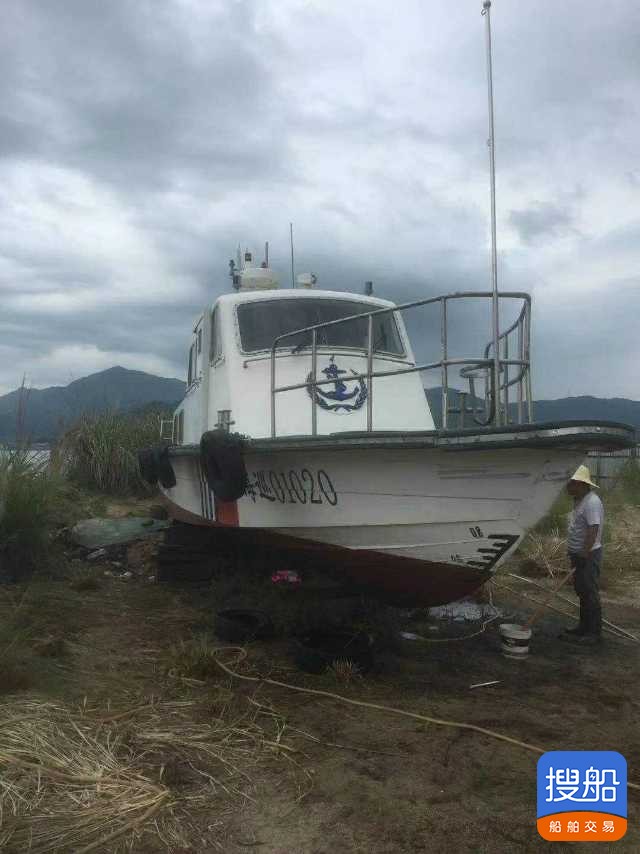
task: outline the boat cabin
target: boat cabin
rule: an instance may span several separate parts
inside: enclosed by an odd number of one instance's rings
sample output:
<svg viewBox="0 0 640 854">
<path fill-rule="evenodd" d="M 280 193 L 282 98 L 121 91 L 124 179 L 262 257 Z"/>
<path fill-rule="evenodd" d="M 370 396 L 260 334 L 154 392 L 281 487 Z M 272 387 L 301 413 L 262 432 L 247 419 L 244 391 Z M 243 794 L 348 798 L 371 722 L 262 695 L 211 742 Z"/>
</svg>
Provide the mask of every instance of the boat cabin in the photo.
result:
<svg viewBox="0 0 640 854">
<path fill-rule="evenodd" d="M 367 379 L 369 339 L 371 335 L 371 373 L 415 366 L 415 360 L 400 312 L 387 312 L 370 318 L 357 315 L 394 307 L 393 302 L 352 293 L 313 289 L 315 275 L 300 276 L 304 286 L 279 290 L 276 277 L 266 264 L 253 268 L 248 252 L 243 267 L 230 266 L 236 292 L 220 296 L 195 322 L 188 352 L 188 377 L 185 397 L 174 414 L 173 439 L 176 444 L 197 444 L 205 431 L 220 428 L 258 438 L 271 436 L 320 435 L 367 430 L 367 409 L 376 431 L 432 430 L 434 426 L 419 372 Z M 312 331 L 289 333 L 349 317 L 349 321 L 316 329 L 314 348 Z M 316 386 L 312 384 L 315 362 Z"/>
</svg>

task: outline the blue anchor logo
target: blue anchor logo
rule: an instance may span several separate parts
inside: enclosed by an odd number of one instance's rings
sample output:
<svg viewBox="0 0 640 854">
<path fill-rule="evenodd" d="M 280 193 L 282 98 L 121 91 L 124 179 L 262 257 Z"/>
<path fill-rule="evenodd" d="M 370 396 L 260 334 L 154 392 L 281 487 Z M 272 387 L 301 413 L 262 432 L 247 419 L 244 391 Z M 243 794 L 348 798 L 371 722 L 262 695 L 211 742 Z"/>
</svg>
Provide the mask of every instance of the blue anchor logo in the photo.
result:
<svg viewBox="0 0 640 854">
<path fill-rule="evenodd" d="M 363 378 L 358 378 L 356 387 L 350 392 L 341 376 L 347 374 L 346 370 L 339 368 L 335 361 L 335 357 L 331 356 L 329 365 L 321 371 L 329 379 L 333 380 L 334 390 L 326 390 L 329 386 L 312 387 L 313 379 L 311 373 L 307 376 L 307 389 L 310 396 L 315 399 L 316 403 L 325 410 L 337 412 L 341 410 L 351 412 L 360 409 L 367 398 L 367 388 Z M 357 372 L 352 370 L 351 373 L 357 376 Z M 352 405 L 346 401 L 353 401 Z"/>
</svg>

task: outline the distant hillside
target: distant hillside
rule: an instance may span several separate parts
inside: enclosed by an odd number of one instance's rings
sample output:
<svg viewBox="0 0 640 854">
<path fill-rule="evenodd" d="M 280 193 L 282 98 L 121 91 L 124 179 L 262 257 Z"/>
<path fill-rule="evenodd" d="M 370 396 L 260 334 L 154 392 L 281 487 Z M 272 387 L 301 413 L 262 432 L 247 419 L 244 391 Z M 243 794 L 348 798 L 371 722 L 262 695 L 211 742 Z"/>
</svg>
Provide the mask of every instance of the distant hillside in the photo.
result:
<svg viewBox="0 0 640 854">
<path fill-rule="evenodd" d="M 111 410 L 130 411 L 151 404 L 157 404 L 172 407 L 184 396 L 185 382 L 175 379 L 163 378 L 139 371 L 128 370 L 122 367 L 114 367 L 74 381 L 66 386 L 29 390 L 26 402 L 26 414 L 25 433 L 33 441 L 51 441 L 83 413 Z M 17 413 L 21 391 L 17 390 L 0 397 L 0 441 L 13 441 L 15 436 Z"/>
<path fill-rule="evenodd" d="M 597 419 L 621 422 L 640 428 L 640 402 L 623 398 L 602 399 L 590 396 L 582 396 L 551 400 L 535 401 L 534 412 L 536 420 L 543 421 L 549 421 L 571 419 Z"/>
<path fill-rule="evenodd" d="M 550 400 L 534 401 L 534 417 L 535 421 L 600 420 L 615 421 L 630 424 L 640 430 L 640 402 L 623 398 L 606 399 L 589 396 L 582 396 Z M 424 389 L 432 412 L 437 425 L 442 424 L 441 388 Z M 457 405 L 457 393 L 449 392 L 452 396 L 450 405 Z M 511 408 L 511 414 L 515 421 L 516 409 L 514 404 Z M 449 416 L 453 421 L 453 425 L 457 425 L 457 416 Z M 469 420 L 468 426 L 472 426 Z"/>
<path fill-rule="evenodd" d="M 132 411 L 156 405 L 172 408 L 183 398 L 186 383 L 178 379 L 162 378 L 143 372 L 114 367 L 74 381 L 66 386 L 29 390 L 26 405 L 26 436 L 35 442 L 52 441 L 82 414 L 109 410 Z M 590 396 L 583 396 L 549 400 L 536 401 L 534 405 L 535 421 L 552 421 L 590 419 L 617 421 L 633 425 L 640 430 L 640 402 L 622 398 L 603 399 Z M 0 397 L 0 442 L 14 442 L 20 390 Z M 441 388 L 424 389 L 436 424 L 441 425 Z M 452 389 L 452 405 L 457 393 Z M 516 414 L 514 405 L 511 412 L 514 419 Z M 453 416 L 453 425 L 457 424 L 457 417 Z M 469 416 L 468 426 L 472 426 Z"/>
</svg>

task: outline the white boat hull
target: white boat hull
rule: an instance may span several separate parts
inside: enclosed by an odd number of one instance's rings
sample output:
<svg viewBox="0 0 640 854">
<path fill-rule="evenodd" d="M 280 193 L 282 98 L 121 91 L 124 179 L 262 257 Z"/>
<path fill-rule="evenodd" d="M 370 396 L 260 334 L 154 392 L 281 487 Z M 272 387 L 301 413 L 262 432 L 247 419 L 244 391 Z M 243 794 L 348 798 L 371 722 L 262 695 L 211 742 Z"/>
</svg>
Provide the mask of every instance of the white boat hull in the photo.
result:
<svg viewBox="0 0 640 854">
<path fill-rule="evenodd" d="M 528 294 L 464 291 L 397 305 L 368 296 L 328 291 L 242 291 L 243 281 L 266 281 L 270 274 L 239 264 L 231 270 L 239 293 L 220 296 L 195 322 L 189 353 L 188 389 L 174 416 L 171 446 L 144 450 L 141 462 L 150 483 L 165 482 L 165 494 L 175 518 L 218 529 L 210 540 L 222 548 L 231 540 L 262 557 L 267 570 L 284 550 L 302 570 L 310 566 L 395 597 L 426 604 L 448 602 L 480 586 L 515 549 L 525 533 L 542 518 L 590 448 L 628 448 L 636 439 L 633 428 L 611 422 L 509 423 L 509 416 L 532 422 L 529 344 L 531 312 Z M 500 302 L 516 300 L 517 319 L 476 357 L 449 357 L 447 307 L 480 299 L 498 310 Z M 430 307 L 440 315 L 441 359 L 428 364 L 417 363 L 403 319 L 405 311 Z M 442 384 L 443 430 L 436 430 L 423 384 L 424 372 L 434 370 Z M 454 396 L 457 380 L 470 392 Z M 220 495 L 239 499 L 218 502 L 209 485 Z M 459 429 L 449 429 L 455 412 Z"/>
<path fill-rule="evenodd" d="M 454 452 L 438 448 L 333 450 L 329 449 L 288 449 L 275 453 L 246 451 L 245 460 L 250 484 L 245 495 L 236 502 L 217 502 L 207 485 L 196 454 L 172 458 L 177 485 L 164 491 L 176 517 L 187 521 L 247 529 L 246 537 L 270 535 L 293 549 L 318 551 L 325 547 L 327 565 L 340 565 L 351 579 L 407 598 L 416 597 L 433 604 L 448 601 L 480 586 L 514 550 L 527 530 L 546 514 L 566 482 L 584 456 L 584 449 L 520 448 Z"/>
</svg>

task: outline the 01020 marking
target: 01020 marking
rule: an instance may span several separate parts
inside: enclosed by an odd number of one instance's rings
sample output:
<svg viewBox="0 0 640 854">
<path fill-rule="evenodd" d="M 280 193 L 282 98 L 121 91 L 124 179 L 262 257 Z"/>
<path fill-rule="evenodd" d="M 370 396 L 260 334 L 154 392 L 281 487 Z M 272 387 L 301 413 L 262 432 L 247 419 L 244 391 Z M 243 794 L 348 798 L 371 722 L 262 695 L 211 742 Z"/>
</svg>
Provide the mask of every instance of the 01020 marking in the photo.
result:
<svg viewBox="0 0 640 854">
<path fill-rule="evenodd" d="M 335 507 L 338 503 L 338 495 L 328 474 L 322 469 L 315 471 L 304 468 L 299 470 L 278 471 L 272 470 L 260 470 L 248 473 L 247 486 L 245 493 L 255 503 L 259 498 L 272 502 L 278 502 L 282 504 L 308 504 L 312 505 L 327 504 Z"/>
</svg>

